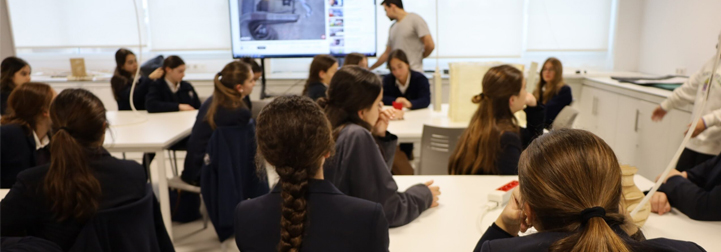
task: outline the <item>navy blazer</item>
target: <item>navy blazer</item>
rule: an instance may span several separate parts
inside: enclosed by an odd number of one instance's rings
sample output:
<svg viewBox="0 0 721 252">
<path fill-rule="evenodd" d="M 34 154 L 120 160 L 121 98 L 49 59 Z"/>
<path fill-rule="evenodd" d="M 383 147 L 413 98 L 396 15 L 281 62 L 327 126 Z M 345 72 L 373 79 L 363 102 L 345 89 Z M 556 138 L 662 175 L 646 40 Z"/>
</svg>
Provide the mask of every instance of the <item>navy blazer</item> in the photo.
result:
<svg viewBox="0 0 721 252">
<path fill-rule="evenodd" d="M 357 251 L 361 252 L 388 251 L 389 241 L 388 225 L 380 204 L 344 195 L 328 181 L 311 179 L 308 184 L 307 203 L 308 212 L 304 238 L 300 251 Z M 242 202 L 236 207 L 235 214 L 236 242 L 239 249 L 244 252 L 267 251 L 275 251 L 280 240 L 280 233 L 281 207 L 282 199 L 280 195 L 281 186 L 277 184 L 271 193 L 260 197 Z"/>
<path fill-rule="evenodd" d="M 6 109 L 9 96 L 11 92 L 7 92 L 0 90 L 0 115 L 5 115 L 6 113 Z"/>
<path fill-rule="evenodd" d="M 116 96 L 116 101 L 118 106 L 118 110 L 124 111 L 125 110 L 131 110 L 130 97 L 133 80 L 132 78 L 130 79 L 123 77 L 114 75 L 111 79 L 111 83 L 120 82 L 125 85 L 122 89 L 118 90 L 114 90 Z M 146 108 L 145 104 L 147 95 L 149 91 L 150 86 L 154 81 L 145 76 L 141 76 L 138 80 L 134 92 L 133 98 L 134 104 L 137 110 L 145 110 Z"/>
<path fill-rule="evenodd" d="M 39 150 L 36 150 L 36 143 L 32 132 L 28 132 L 21 126 L 17 124 L 8 124 L 0 126 L 0 188 L 11 188 L 15 182 L 18 174 L 22 171 L 35 166 L 49 163 L 50 160 L 49 145 Z"/>
<path fill-rule="evenodd" d="M 705 221 L 721 221 L 721 181 L 721 155 L 719 155 L 686 171 L 688 179 L 678 176 L 671 177 L 658 189 L 666 194 L 670 204 L 685 214 L 691 219 Z"/>
<path fill-rule="evenodd" d="M 213 95 L 203 103 L 198 112 L 197 117 L 187 144 L 187 152 L 184 164 L 184 168 L 180 178 L 187 183 L 191 184 L 198 185 L 200 180 L 200 174 L 209 139 L 210 139 L 214 131 L 205 119 L 208 110 L 213 101 Z M 235 110 L 229 110 L 220 106 L 216 112 L 214 119 L 217 127 L 246 126 L 252 117 L 250 110 L 246 108 L 239 108 Z"/>
<path fill-rule="evenodd" d="M 318 82 L 314 83 L 311 83 L 308 87 L 305 94 L 304 95 L 310 98 L 314 101 L 322 97 L 326 97 L 326 93 L 328 88 L 325 84 Z"/>
<path fill-rule="evenodd" d="M 396 85 L 396 77 L 392 74 L 386 75 L 383 79 L 383 100 L 384 104 L 389 106 L 399 97 L 404 97 L 411 102 L 413 110 L 418 109 L 427 108 L 431 101 L 430 86 L 429 81 L 423 73 L 410 70 L 410 82 L 405 94 L 401 93 L 400 89 Z"/>
<path fill-rule="evenodd" d="M 196 109 L 200 108 L 201 104 L 198 96 L 192 85 L 185 81 L 181 81 L 177 92 L 173 93 L 163 77 L 157 80 L 150 85 L 145 104 L 148 112 L 150 113 L 179 111 L 178 104 L 188 104 Z"/>
<path fill-rule="evenodd" d="M 545 115 L 545 123 L 544 128 L 550 128 L 553 122 L 562 109 L 567 106 L 571 104 L 573 100 L 571 86 L 565 85 L 559 90 L 560 91 L 545 103 L 546 110 Z"/>
<path fill-rule="evenodd" d="M 570 234 L 557 232 L 542 232 L 522 237 L 514 237 L 503 230 L 494 223 L 485 232 L 475 247 L 474 252 L 508 251 L 523 252 L 546 252 L 552 244 Z M 646 240 L 641 242 L 632 240 L 624 231 L 619 228 L 614 228 L 615 232 L 628 244 L 631 251 L 645 252 L 651 251 L 688 252 L 705 251 L 703 248 L 692 242 L 679 241 L 661 238 Z"/>
<path fill-rule="evenodd" d="M 32 235 L 56 243 L 66 251 L 72 246 L 85 223 L 74 219 L 70 219 L 59 223 L 50 209 L 49 200 L 44 194 L 43 188 L 44 180 L 49 168 L 48 164 L 23 171 L 18 176 L 15 184 L 0 204 L 1 213 L 0 220 L 0 231 L 3 236 L 17 236 Z M 120 160 L 113 157 L 104 149 L 99 149 L 96 153 L 88 154 L 89 165 L 101 186 L 102 197 L 99 202 L 99 210 L 108 209 L 135 202 L 146 195 L 146 176 L 144 168 L 135 161 Z"/>
</svg>

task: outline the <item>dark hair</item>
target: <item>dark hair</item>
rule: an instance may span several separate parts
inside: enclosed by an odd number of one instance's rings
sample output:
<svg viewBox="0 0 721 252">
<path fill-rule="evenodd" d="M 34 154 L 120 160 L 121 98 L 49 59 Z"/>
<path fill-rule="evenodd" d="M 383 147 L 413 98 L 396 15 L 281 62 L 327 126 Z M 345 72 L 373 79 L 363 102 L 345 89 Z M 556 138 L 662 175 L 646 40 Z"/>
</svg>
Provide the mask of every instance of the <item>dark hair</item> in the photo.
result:
<svg viewBox="0 0 721 252">
<path fill-rule="evenodd" d="M 135 73 L 131 73 L 123 69 L 123 67 L 129 55 L 134 55 L 134 53 L 128 49 L 124 48 L 121 48 L 116 51 L 115 56 L 116 67 L 114 73 L 113 77 L 111 79 L 111 88 L 116 102 L 119 98 L 118 94 L 128 85 L 130 79 L 132 79 Z"/>
<path fill-rule="evenodd" d="M 255 61 L 255 59 L 247 57 L 245 57 L 240 59 L 240 62 L 246 63 L 246 64 L 250 65 L 251 69 L 254 73 L 259 73 L 263 72 L 263 70 L 259 64 Z"/>
<path fill-rule="evenodd" d="M 175 55 L 171 55 L 164 59 L 163 63 L 162 68 L 164 72 L 163 77 L 164 78 L 167 72 L 166 68 L 174 69 L 182 65 L 185 65 L 185 63 L 180 57 Z"/>
<path fill-rule="evenodd" d="M 550 246 L 549 251 L 630 251 L 629 247 L 623 239 L 617 235 L 611 227 L 624 224 L 625 218 L 619 206 L 622 196 L 621 169 L 612 149 L 600 138 L 587 131 L 570 129 L 560 129 L 541 136 L 531 143 L 521 155 L 518 166 L 522 204 L 529 204 L 538 220 L 534 223 L 540 231 L 571 233 L 571 235 L 557 241 Z M 586 224 L 582 224 L 581 214 L 585 209 L 600 207 L 606 211 L 605 217 L 590 218 Z"/>
<path fill-rule="evenodd" d="M 362 54 L 358 53 L 350 53 L 344 58 L 344 62 L 343 66 L 356 65 L 358 65 L 362 60 L 366 58 L 366 56 Z"/>
<path fill-rule="evenodd" d="M 72 217 L 79 220 L 86 220 L 97 212 L 99 205 L 99 201 L 102 194 L 100 184 L 88 163 L 88 155 L 99 153 L 102 149 L 102 143 L 107 125 L 106 111 L 101 100 L 87 90 L 81 89 L 64 89 L 56 98 L 50 108 L 50 115 L 54 134 L 50 145 L 51 159 L 50 166 L 44 180 L 44 190 L 53 212 L 58 220 L 62 221 Z"/>
<path fill-rule="evenodd" d="M 214 117 L 219 107 L 223 107 L 232 110 L 246 106 L 242 99 L 242 94 L 235 89 L 235 85 L 242 84 L 247 80 L 252 77 L 250 66 L 241 62 L 236 61 L 227 64 L 222 71 L 216 74 L 214 81 L 214 91 L 211 104 L 204 119 L 208 122 L 212 129 L 216 128 Z"/>
<path fill-rule="evenodd" d="M 263 108 L 259 115 L 256 130 L 259 154 L 269 163 L 274 166 L 280 178 L 282 204 L 281 215 L 281 237 L 278 247 L 278 251 L 299 251 L 302 244 L 308 218 L 307 198 L 309 180 L 319 172 L 325 155 L 334 151 L 334 144 L 329 123 L 319 106 L 307 97 L 293 96 L 285 96 L 277 98 Z"/>
<path fill-rule="evenodd" d="M 37 124 L 36 117 L 44 112 L 49 112 L 53 96 L 53 90 L 48 84 L 42 83 L 36 83 L 30 82 L 17 87 L 9 96 L 7 104 L 7 114 L 0 119 L 0 124 L 4 125 L 9 124 L 20 124 L 26 133 L 30 135 L 34 130 Z"/>
<path fill-rule="evenodd" d="M 404 51 L 400 49 L 395 49 L 397 50 L 394 50 L 390 53 L 387 62 L 387 66 L 389 70 L 391 67 L 391 60 L 393 59 L 397 59 L 410 66 L 407 56 Z"/>
<path fill-rule="evenodd" d="M 542 104 L 546 103 L 557 94 L 564 85 L 563 74 L 563 67 L 561 61 L 553 57 L 549 57 L 544 63 L 539 74 L 539 81 L 536 88 L 533 92 L 533 94 L 538 101 Z M 555 73 L 554 78 L 549 84 L 543 78 L 543 70 L 545 66 L 549 61 L 552 65 Z M 541 90 L 544 86 L 546 91 L 543 91 L 543 99 L 541 99 Z"/>
<path fill-rule="evenodd" d="M 329 97 L 321 98 L 317 101 L 324 110 L 334 130 L 336 137 L 343 126 L 349 123 L 353 123 L 370 130 L 372 126 L 358 116 L 358 111 L 370 108 L 375 105 L 375 101 L 382 91 L 382 83 L 378 76 L 371 72 L 358 66 L 347 66 L 342 68 L 336 73 L 332 79 L 327 92 Z"/>
<path fill-rule="evenodd" d="M 328 71 L 337 61 L 333 56 L 325 54 L 316 55 L 313 60 L 310 66 L 309 76 L 304 87 L 302 94 L 307 96 L 308 87 L 309 89 L 310 84 L 321 82 L 321 79 L 319 75 L 321 71 Z"/>
<path fill-rule="evenodd" d="M 393 4 L 397 6 L 398 8 L 403 9 L 403 5 L 402 0 L 385 0 L 380 4 L 383 5 L 384 5 L 388 7 L 391 7 L 391 4 Z"/>
<path fill-rule="evenodd" d="M 22 59 L 15 57 L 11 56 L 4 59 L 0 65 L 0 89 L 4 92 L 12 92 L 16 85 L 13 81 L 14 75 L 24 67 L 30 65 Z"/>
<path fill-rule="evenodd" d="M 501 149 L 500 142 L 500 136 L 506 131 L 518 131 L 518 123 L 510 108 L 509 101 L 511 96 L 518 95 L 521 90 L 523 81 L 523 75 L 521 71 L 509 65 L 502 65 L 491 68 L 484 76 L 482 83 L 483 93 L 475 96 L 471 102 L 479 104 L 468 126 L 462 135 L 454 151 L 449 160 L 449 174 L 499 174 L 495 164 L 497 157 Z"/>
</svg>

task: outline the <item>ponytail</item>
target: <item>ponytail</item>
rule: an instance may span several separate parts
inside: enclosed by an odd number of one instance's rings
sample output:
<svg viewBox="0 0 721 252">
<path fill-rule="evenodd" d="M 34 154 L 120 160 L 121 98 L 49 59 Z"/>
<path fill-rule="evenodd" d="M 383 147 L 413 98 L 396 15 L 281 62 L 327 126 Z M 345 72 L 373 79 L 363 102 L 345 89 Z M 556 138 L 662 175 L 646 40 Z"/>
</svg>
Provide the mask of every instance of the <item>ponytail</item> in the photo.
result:
<svg viewBox="0 0 721 252">
<path fill-rule="evenodd" d="M 89 91 L 82 89 L 64 89 L 56 98 L 50 108 L 50 116 L 53 123 L 54 134 L 50 145 L 51 158 L 49 168 L 44 180 L 44 192 L 54 214 L 58 221 L 74 218 L 81 221 L 86 220 L 96 213 L 99 207 L 99 201 L 102 195 L 101 186 L 88 162 L 88 156 L 97 154 L 101 151 L 107 122 L 105 115 L 106 111 L 101 101 Z"/>
<path fill-rule="evenodd" d="M 227 64 L 222 71 L 216 74 L 214 80 L 214 91 L 211 104 L 204 119 L 208 122 L 212 129 L 216 129 L 215 116 L 219 107 L 223 107 L 232 110 L 240 108 L 246 108 L 246 106 L 242 99 L 243 94 L 234 89 L 237 84 L 242 84 L 247 80 L 252 77 L 250 66 L 244 63 L 235 61 Z"/>
<path fill-rule="evenodd" d="M 589 219 L 586 223 L 579 226 L 579 230 L 568 236 L 556 242 L 549 247 L 549 252 L 563 252 L 567 251 L 576 252 L 590 251 L 607 252 L 631 252 L 627 245 L 609 225 L 618 225 L 623 222 L 623 215 L 617 214 L 612 215 L 610 214 L 605 217 L 598 217 Z"/>
<path fill-rule="evenodd" d="M 51 158 L 50 167 L 45 178 L 45 193 L 47 198 L 52 200 L 51 211 L 55 213 L 57 220 L 62 221 L 71 218 L 82 220 L 86 220 L 98 210 L 101 193 L 101 187 L 99 182 L 92 173 L 91 169 L 89 166 L 84 148 L 77 142 L 67 130 L 62 129 L 53 135 L 50 146 Z"/>
<path fill-rule="evenodd" d="M 281 196 L 282 200 L 281 217 L 281 239 L 278 248 L 278 252 L 299 252 L 302 244 L 305 227 L 305 223 L 307 219 L 307 197 L 309 177 L 307 169 L 299 169 L 288 167 L 276 167 L 276 171 L 283 180 L 281 184 Z"/>
</svg>

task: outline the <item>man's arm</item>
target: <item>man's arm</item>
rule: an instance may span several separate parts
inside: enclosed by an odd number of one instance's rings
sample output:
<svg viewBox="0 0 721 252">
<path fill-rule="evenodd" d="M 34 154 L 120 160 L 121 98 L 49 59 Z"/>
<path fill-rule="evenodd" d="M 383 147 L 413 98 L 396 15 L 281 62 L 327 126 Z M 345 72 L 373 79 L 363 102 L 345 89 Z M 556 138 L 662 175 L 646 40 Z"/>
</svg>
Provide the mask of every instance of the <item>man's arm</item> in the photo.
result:
<svg viewBox="0 0 721 252">
<path fill-rule="evenodd" d="M 387 46 L 385 52 L 377 58 L 377 60 L 370 68 L 370 70 L 373 70 L 385 63 L 386 63 L 389 55 L 391 51 L 391 47 L 389 46 Z"/>
<path fill-rule="evenodd" d="M 421 39 L 424 45 L 424 49 L 423 58 L 425 58 L 429 56 L 433 51 L 435 49 L 435 45 L 432 36 L 429 34 L 424 36 Z"/>
</svg>

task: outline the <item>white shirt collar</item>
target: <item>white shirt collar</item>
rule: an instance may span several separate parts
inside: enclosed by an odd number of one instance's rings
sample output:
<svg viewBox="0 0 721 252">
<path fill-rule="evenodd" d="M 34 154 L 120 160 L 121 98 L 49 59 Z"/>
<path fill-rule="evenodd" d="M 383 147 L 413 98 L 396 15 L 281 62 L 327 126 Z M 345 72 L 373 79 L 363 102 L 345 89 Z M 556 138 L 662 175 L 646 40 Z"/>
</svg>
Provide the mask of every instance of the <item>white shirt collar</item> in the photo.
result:
<svg viewBox="0 0 721 252">
<path fill-rule="evenodd" d="M 33 134 L 36 146 L 36 150 L 42 149 L 50 143 L 50 140 L 47 134 L 46 134 L 42 140 L 40 140 L 36 132 L 33 129 Z"/>
<path fill-rule="evenodd" d="M 180 83 L 178 83 L 178 85 L 173 84 L 173 82 L 172 82 L 166 78 L 165 77 L 165 81 L 169 87 L 171 91 L 171 92 L 176 93 L 177 93 L 178 90 L 180 86 Z"/>
<path fill-rule="evenodd" d="M 401 85 L 401 84 L 397 78 L 395 83 L 396 85 L 399 89 L 401 93 L 405 95 L 406 92 L 408 88 L 410 83 L 411 75 L 410 70 L 409 73 L 406 82 L 405 80 L 405 85 Z"/>
</svg>

